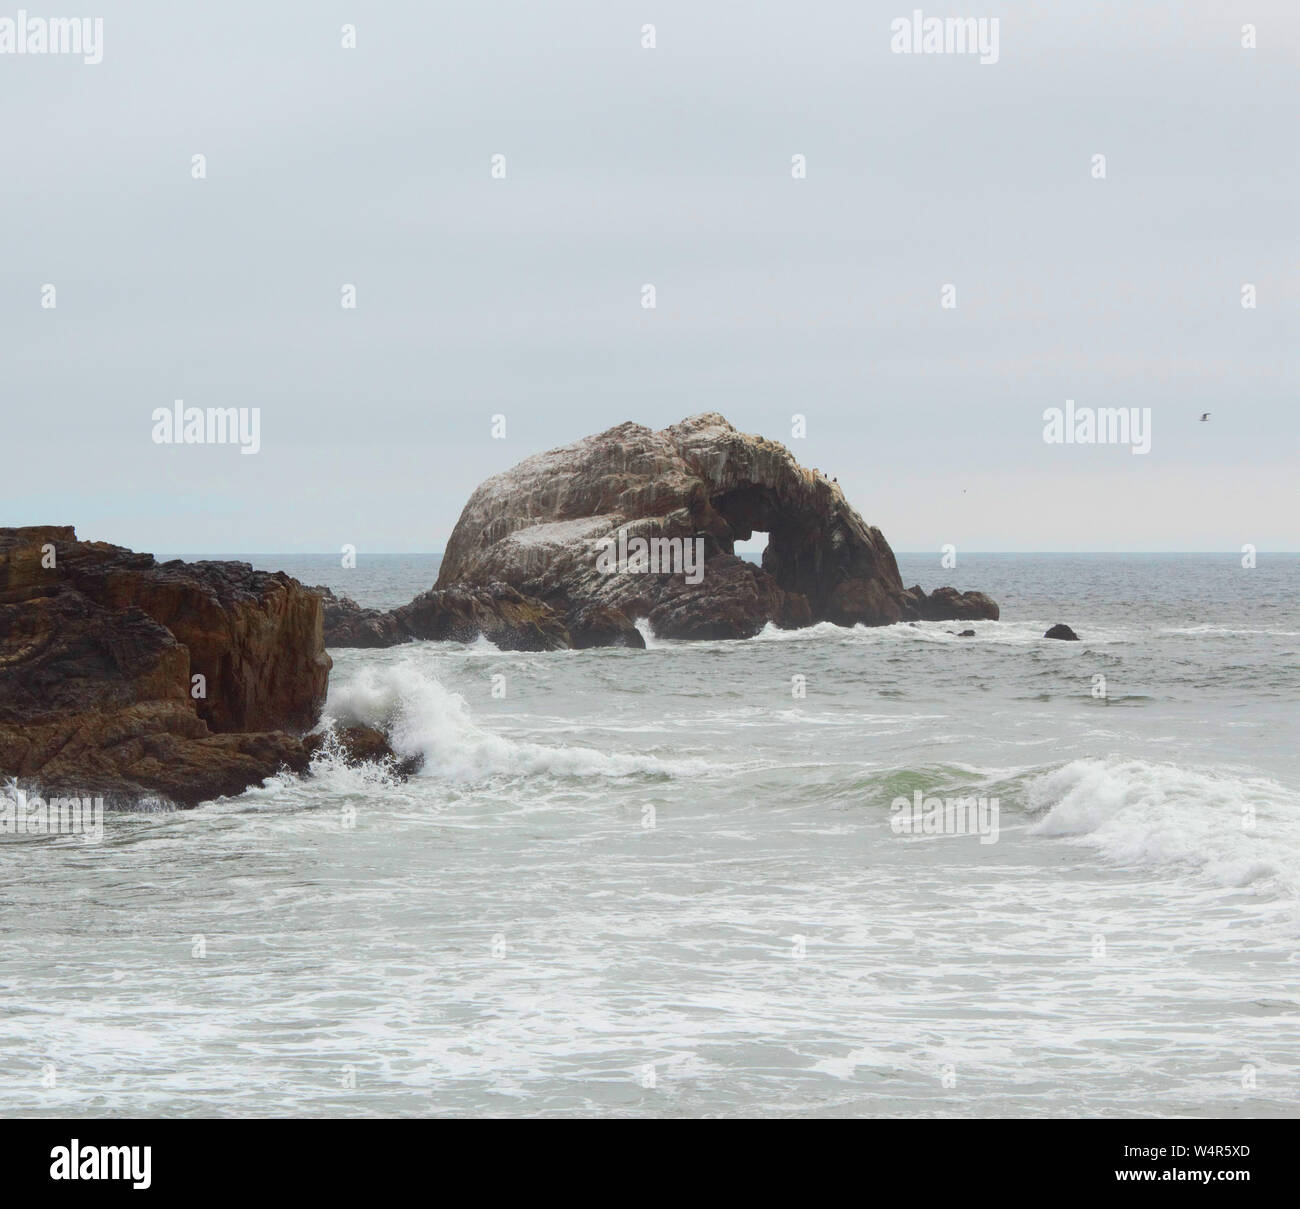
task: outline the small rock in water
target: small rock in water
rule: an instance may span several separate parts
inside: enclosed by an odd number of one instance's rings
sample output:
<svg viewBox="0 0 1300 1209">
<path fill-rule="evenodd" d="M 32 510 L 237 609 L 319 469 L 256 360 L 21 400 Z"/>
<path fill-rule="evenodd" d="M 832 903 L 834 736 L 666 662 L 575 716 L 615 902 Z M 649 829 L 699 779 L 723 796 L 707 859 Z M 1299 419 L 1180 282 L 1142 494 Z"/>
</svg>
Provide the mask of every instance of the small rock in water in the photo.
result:
<svg viewBox="0 0 1300 1209">
<path fill-rule="evenodd" d="M 1079 641 L 1079 637 L 1069 626 L 1058 623 L 1050 628 L 1044 635 L 1045 638 L 1069 641 Z"/>
</svg>

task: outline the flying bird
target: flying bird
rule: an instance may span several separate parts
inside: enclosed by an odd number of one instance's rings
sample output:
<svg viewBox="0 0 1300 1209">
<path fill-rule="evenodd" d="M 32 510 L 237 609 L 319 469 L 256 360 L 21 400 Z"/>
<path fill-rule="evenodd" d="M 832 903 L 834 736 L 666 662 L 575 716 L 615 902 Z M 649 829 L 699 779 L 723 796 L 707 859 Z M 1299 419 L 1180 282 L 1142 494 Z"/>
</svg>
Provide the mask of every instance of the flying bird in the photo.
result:
<svg viewBox="0 0 1300 1209">
<path fill-rule="evenodd" d="M 1201 422 L 1207 422 L 1211 413 L 1207 412 L 1201 414 L 1200 419 Z"/>
</svg>

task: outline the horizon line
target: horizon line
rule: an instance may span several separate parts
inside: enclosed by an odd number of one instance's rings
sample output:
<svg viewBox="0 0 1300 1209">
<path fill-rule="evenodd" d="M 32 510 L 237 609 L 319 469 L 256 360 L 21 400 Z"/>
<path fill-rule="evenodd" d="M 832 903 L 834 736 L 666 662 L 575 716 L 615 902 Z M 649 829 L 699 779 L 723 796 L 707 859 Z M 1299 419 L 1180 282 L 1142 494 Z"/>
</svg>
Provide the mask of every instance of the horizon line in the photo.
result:
<svg viewBox="0 0 1300 1209">
<path fill-rule="evenodd" d="M 1102 555 L 1117 556 L 1157 555 L 1162 556 L 1199 555 L 1239 557 L 1241 550 L 1120 550 L 1089 549 L 1085 550 L 968 550 L 960 553 L 959 558 L 980 555 Z M 217 550 L 207 551 L 189 550 L 182 552 L 159 547 L 156 551 L 135 551 L 157 555 L 158 551 L 178 556 L 183 553 L 193 557 L 237 554 L 244 557 L 291 556 L 339 557 L 339 550 L 282 550 L 248 551 Z M 382 551 L 358 551 L 356 556 L 359 560 L 365 557 L 422 556 L 443 556 L 446 551 L 418 550 L 386 550 Z M 894 550 L 895 556 L 908 555 L 942 556 L 942 549 Z M 1300 555 L 1300 550 L 1277 550 L 1256 547 L 1256 554 Z M 741 554 L 761 554 L 762 550 L 743 550 Z"/>
</svg>

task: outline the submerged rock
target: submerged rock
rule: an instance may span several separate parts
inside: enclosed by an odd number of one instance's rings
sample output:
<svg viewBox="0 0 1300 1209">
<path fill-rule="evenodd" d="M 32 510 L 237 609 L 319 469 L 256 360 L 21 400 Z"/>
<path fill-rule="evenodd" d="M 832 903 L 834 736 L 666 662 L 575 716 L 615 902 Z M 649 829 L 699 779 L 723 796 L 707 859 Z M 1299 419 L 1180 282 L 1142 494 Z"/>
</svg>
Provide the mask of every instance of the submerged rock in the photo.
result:
<svg viewBox="0 0 1300 1209">
<path fill-rule="evenodd" d="M 367 725 L 356 724 L 318 732 L 307 736 L 302 745 L 310 758 L 324 751 L 335 751 L 349 767 L 371 762 L 387 768 L 402 779 L 419 771 L 424 762 L 423 756 L 401 757 L 394 752 L 385 733 Z"/>
<path fill-rule="evenodd" d="M 606 609 L 616 624 L 585 629 L 583 641 L 630 640 L 636 619 L 647 618 L 657 635 L 674 638 L 732 638 L 752 636 L 770 622 L 792 629 L 828 620 L 841 625 L 885 625 L 908 619 L 945 620 L 998 619 L 998 606 L 981 592 L 904 590 L 893 553 L 879 530 L 868 526 L 846 500 L 838 483 L 800 465 L 782 444 L 736 431 L 721 415 L 707 412 L 657 432 L 633 422 L 532 457 L 481 484 L 467 503 L 447 545 L 436 590 L 508 586 L 573 620 Z M 734 556 L 734 543 L 765 531 L 770 539 L 760 567 Z"/>
<path fill-rule="evenodd" d="M 1071 641 L 1079 641 L 1078 635 L 1067 625 L 1057 623 L 1044 633 L 1044 638 Z"/>
<path fill-rule="evenodd" d="M 179 806 L 242 791 L 282 768 L 303 771 L 309 758 L 296 734 L 315 724 L 324 701 L 331 662 L 323 647 L 321 599 L 285 574 L 255 572 L 247 563 L 157 563 L 151 556 L 104 543 L 79 542 L 71 527 L 0 528 L 0 775 L 39 786 L 46 794 L 101 796 L 118 805 L 160 795 Z"/>
</svg>

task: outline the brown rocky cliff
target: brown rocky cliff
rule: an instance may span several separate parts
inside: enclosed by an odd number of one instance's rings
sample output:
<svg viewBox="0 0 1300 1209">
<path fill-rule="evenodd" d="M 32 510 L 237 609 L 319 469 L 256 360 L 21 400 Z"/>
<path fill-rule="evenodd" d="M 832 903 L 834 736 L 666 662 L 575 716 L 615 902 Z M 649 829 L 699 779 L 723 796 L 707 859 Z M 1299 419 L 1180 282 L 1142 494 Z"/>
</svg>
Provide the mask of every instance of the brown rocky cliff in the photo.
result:
<svg viewBox="0 0 1300 1209">
<path fill-rule="evenodd" d="M 30 778 L 44 786 L 126 800 L 152 792 L 183 804 L 245 789 L 284 765 L 302 769 L 308 757 L 294 734 L 315 724 L 325 698 L 330 661 L 323 648 L 321 599 L 288 576 L 258 572 L 241 563 L 158 563 L 150 556 L 103 543 L 78 542 L 71 527 L 0 528 L 0 775 Z M 191 678 L 199 673 L 206 678 L 206 696 L 194 698 Z"/>
</svg>

